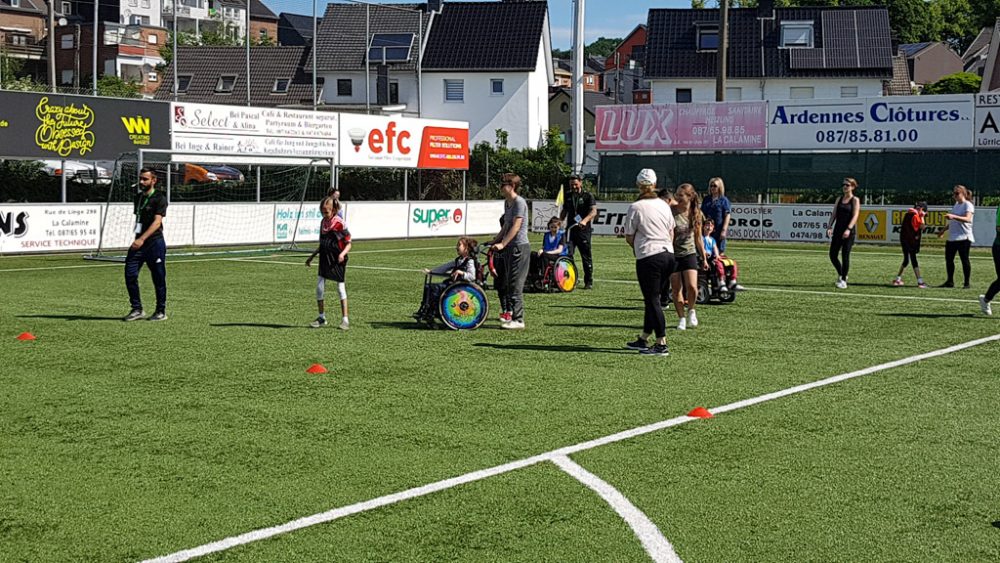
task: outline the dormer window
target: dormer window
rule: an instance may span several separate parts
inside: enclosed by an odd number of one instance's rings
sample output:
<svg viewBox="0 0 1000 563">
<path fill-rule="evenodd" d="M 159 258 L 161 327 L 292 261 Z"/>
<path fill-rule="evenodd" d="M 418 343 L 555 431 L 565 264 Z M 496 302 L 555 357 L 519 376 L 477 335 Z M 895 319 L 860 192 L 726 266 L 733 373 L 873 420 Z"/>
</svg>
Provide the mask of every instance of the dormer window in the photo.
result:
<svg viewBox="0 0 1000 563">
<path fill-rule="evenodd" d="M 369 61 L 373 63 L 400 63 L 409 61 L 414 37 L 413 33 L 376 33 L 372 37 L 369 47 Z"/>
<path fill-rule="evenodd" d="M 719 44 L 719 28 L 717 24 L 703 24 L 697 26 L 697 51 L 714 51 L 718 50 Z"/>
<path fill-rule="evenodd" d="M 813 21 L 786 21 L 781 23 L 780 47 L 785 48 L 810 48 L 814 47 Z"/>
<path fill-rule="evenodd" d="M 279 78 L 275 80 L 272 90 L 272 94 L 287 94 L 289 87 L 290 79 L 286 78 Z"/>
<path fill-rule="evenodd" d="M 177 94 L 186 94 L 190 85 L 193 75 L 181 75 L 179 74 L 177 78 Z"/>
<path fill-rule="evenodd" d="M 215 91 L 217 93 L 232 93 L 234 90 L 237 75 L 222 75 L 219 79 Z"/>
</svg>

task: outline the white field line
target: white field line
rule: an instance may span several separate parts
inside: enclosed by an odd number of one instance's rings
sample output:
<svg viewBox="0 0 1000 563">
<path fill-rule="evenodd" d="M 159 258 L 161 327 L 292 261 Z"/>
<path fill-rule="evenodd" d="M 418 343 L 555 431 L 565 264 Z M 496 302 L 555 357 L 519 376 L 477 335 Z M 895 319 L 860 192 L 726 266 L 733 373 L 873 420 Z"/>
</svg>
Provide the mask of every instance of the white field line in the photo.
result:
<svg viewBox="0 0 1000 563">
<path fill-rule="evenodd" d="M 811 253 L 827 255 L 829 249 L 799 249 L 777 248 L 754 246 L 740 246 L 739 251 L 741 254 L 745 252 L 778 253 Z M 863 256 L 895 256 L 901 258 L 902 256 L 900 252 L 883 252 L 874 250 L 869 251 L 862 247 L 855 245 L 853 252 Z M 624 242 L 594 242 L 591 246 L 626 246 Z M 938 258 L 944 258 L 944 253 L 922 251 L 920 255 Z M 970 255 L 970 259 L 985 260 L 992 260 L 991 256 L 975 254 L 977 255 Z M 987 249 L 990 247 L 973 247 Z"/>
<path fill-rule="evenodd" d="M 351 515 L 371 510 L 512 471 L 579 452 L 622 441 L 700 419 L 687 416 L 679 416 L 670 419 L 634 428 L 489 468 L 475 471 L 466 474 L 301 518 L 279 525 L 252 531 L 145 561 L 144 563 L 175 563 L 192 559 L 323 523 L 329 522 Z M 831 377 L 709 409 L 714 414 L 720 414 L 885 370 L 891 369 L 942 356 L 985 344 L 1000 341 L 1000 333 L 990 336 Z"/>
<path fill-rule="evenodd" d="M 802 290 L 775 288 L 761 288 L 745 287 L 749 291 L 805 294 L 837 296 L 877 298 L 903 300 L 908 300 L 965 303 L 976 303 L 976 300 L 965 299 L 892 295 L 839 292 L 815 290 Z M 270 264 L 293 265 L 302 265 L 302 262 L 294 262 L 247 258 L 227 258 L 224 260 L 236 262 L 248 262 Z M 423 272 L 419 269 L 415 269 L 353 265 L 351 267 L 357 269 L 380 270 L 402 272 Z M 596 282 L 617 284 L 638 285 L 638 281 L 623 280 L 595 279 Z"/>
<path fill-rule="evenodd" d="M 632 529 L 653 561 L 660 563 L 683 563 L 674 548 L 654 523 L 619 491 L 611 485 L 594 474 L 588 471 L 565 456 L 554 456 L 551 461 L 568 474 L 595 492 L 617 512 Z"/>
</svg>

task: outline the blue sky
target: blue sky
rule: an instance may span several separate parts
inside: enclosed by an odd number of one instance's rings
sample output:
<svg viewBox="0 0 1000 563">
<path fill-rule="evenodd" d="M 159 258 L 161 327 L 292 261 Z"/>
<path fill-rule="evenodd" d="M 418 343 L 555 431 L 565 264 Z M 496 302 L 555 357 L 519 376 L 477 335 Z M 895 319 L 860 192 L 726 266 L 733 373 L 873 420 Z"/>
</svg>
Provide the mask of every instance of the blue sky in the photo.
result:
<svg viewBox="0 0 1000 563">
<path fill-rule="evenodd" d="M 587 0 L 586 5 L 585 35 L 588 43 L 600 37 L 623 37 L 640 23 L 645 23 L 647 13 L 650 8 L 690 8 L 690 0 Z M 554 48 L 568 49 L 571 44 L 572 18 L 572 0 L 549 0 L 550 23 Z M 310 15 L 312 11 L 312 0 L 262 0 L 274 13 L 289 12 Z M 320 14 L 325 10 L 326 0 L 317 0 L 317 9 Z M 401 0 L 379 0 L 379 3 L 399 3 Z"/>
</svg>

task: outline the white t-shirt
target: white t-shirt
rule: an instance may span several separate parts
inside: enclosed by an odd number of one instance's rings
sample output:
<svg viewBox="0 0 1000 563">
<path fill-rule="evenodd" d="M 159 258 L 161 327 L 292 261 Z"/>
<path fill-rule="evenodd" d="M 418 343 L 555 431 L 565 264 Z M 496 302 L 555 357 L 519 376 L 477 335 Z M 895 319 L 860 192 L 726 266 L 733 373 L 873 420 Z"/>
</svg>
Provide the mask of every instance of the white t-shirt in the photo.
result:
<svg viewBox="0 0 1000 563">
<path fill-rule="evenodd" d="M 949 241 L 961 241 L 968 240 L 974 243 L 973 228 L 973 223 L 951 220 L 949 223 Z M 964 216 L 970 213 L 974 215 L 975 211 L 974 206 L 969 200 L 955 204 L 951 212 L 953 215 Z"/>
<path fill-rule="evenodd" d="M 629 206 L 625 223 L 625 234 L 634 236 L 634 246 L 635 256 L 637 260 L 660 254 L 665 251 L 674 253 L 673 240 L 675 225 L 674 217 L 669 205 L 662 198 L 657 197 L 638 200 Z"/>
</svg>

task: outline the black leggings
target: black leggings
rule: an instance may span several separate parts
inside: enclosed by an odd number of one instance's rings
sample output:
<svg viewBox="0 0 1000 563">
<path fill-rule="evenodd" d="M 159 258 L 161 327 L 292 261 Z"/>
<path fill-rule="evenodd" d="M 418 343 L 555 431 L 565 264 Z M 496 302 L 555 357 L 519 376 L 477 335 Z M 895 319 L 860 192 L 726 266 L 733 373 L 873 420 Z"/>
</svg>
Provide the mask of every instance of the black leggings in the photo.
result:
<svg viewBox="0 0 1000 563">
<path fill-rule="evenodd" d="M 919 267 L 917 256 L 917 252 L 913 250 L 904 247 L 903 249 L 904 259 L 902 264 L 901 269 L 905 269 L 908 265 L 912 264 L 914 269 L 918 269 Z"/>
<path fill-rule="evenodd" d="M 992 256 L 997 279 L 992 282 L 985 296 L 985 300 L 988 302 L 992 301 L 995 296 L 1000 292 L 1000 243 L 1000 238 L 992 247 Z"/>
<path fill-rule="evenodd" d="M 660 297 L 663 281 L 669 277 L 674 268 L 674 255 L 668 251 L 645 258 L 636 261 L 636 272 L 644 302 L 644 314 L 643 333 L 648 334 L 654 334 L 658 339 L 665 337 L 665 320 L 662 307 L 660 303 Z"/>
<path fill-rule="evenodd" d="M 970 285 L 971 263 L 969 256 L 971 245 L 971 241 L 967 240 L 962 241 L 947 241 L 946 246 L 946 260 L 947 284 L 953 284 L 954 280 L 955 267 L 954 260 L 957 252 L 962 263 L 964 278 L 964 286 Z"/>
<path fill-rule="evenodd" d="M 831 242 L 829 254 L 832 263 L 837 271 L 839 278 L 847 280 L 850 264 L 850 256 L 851 250 L 855 241 L 855 234 L 852 232 L 851 236 L 846 239 L 836 233 L 843 233 L 844 229 L 834 232 L 834 236 Z M 838 261 L 838 254 L 842 254 L 842 259 Z"/>
</svg>

